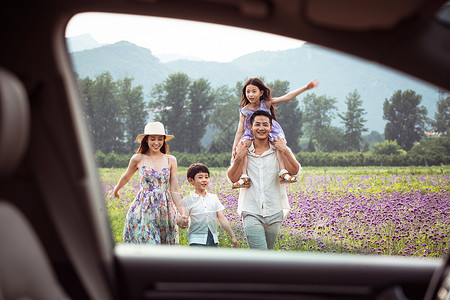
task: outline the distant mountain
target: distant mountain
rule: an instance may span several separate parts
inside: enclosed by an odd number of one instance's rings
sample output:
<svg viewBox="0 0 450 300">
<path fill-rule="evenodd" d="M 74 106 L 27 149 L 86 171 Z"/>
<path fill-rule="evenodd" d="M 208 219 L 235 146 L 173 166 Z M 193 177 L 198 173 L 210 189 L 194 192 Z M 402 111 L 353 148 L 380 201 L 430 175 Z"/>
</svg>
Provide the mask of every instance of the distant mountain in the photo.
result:
<svg viewBox="0 0 450 300">
<path fill-rule="evenodd" d="M 107 71 L 113 76 L 114 80 L 122 79 L 126 77 L 130 78 L 134 78 L 133 85 L 143 85 L 146 98 L 156 82 L 160 83 L 171 73 L 170 69 L 159 61 L 159 59 L 152 55 L 150 50 L 136 45 L 126 41 L 122 41 L 114 44 L 108 45 L 93 49 L 72 53 L 72 57 L 75 70 L 78 74 L 80 78 L 89 77 L 93 79 L 100 74 Z"/>
<path fill-rule="evenodd" d="M 73 52 L 80 51 L 97 48 L 103 46 L 97 42 L 90 34 L 84 34 L 82 35 L 76 36 L 68 38 L 67 41 L 68 48 L 71 53 Z"/>
<path fill-rule="evenodd" d="M 318 79 L 320 83 L 319 87 L 311 91 L 316 94 L 336 98 L 339 112 L 343 113 L 346 109 L 345 102 L 347 94 L 356 89 L 360 93 L 367 120 L 366 126 L 370 131 L 374 130 L 383 133 L 385 122 L 382 118 L 382 106 L 385 99 L 389 99 L 395 91 L 410 89 L 423 96 L 422 105 L 427 107 L 430 117 L 434 117 L 435 105 L 438 98 L 438 93 L 436 88 L 412 78 L 389 71 L 375 64 L 360 61 L 349 56 L 345 56 L 307 43 L 298 48 L 282 51 L 261 51 L 245 55 L 227 63 L 186 60 L 179 60 L 163 63 L 148 49 L 137 46 L 129 42 L 122 41 L 114 44 L 88 50 L 73 52 L 72 56 L 75 70 L 81 78 L 88 77 L 94 78 L 102 72 L 109 71 L 115 80 L 127 77 L 134 78 L 133 85 L 143 85 L 144 94 L 147 101 L 154 85 L 165 80 L 170 73 L 183 72 L 193 79 L 204 78 L 208 79 L 212 87 L 217 87 L 223 85 L 234 87 L 236 82 L 245 80 L 249 77 L 260 76 L 264 77 L 266 81 L 281 80 L 289 80 L 291 89 L 301 87 L 313 79 Z M 337 119 L 335 126 L 342 126 Z M 306 93 L 298 97 L 300 101 Z"/>
<path fill-rule="evenodd" d="M 181 54 L 175 53 L 165 53 L 155 54 L 157 53 L 153 54 L 163 63 L 171 62 L 172 61 L 183 60 L 202 61 L 202 59 L 197 57 L 180 55 Z"/>
</svg>

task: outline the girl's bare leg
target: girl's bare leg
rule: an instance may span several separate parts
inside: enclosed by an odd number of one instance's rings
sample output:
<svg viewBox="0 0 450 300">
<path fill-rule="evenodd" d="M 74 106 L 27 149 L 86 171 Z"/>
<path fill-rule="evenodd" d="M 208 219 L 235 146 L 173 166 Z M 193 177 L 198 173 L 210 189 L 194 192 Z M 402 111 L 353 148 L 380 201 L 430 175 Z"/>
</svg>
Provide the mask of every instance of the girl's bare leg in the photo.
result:
<svg viewBox="0 0 450 300">
<path fill-rule="evenodd" d="M 284 161 L 282 157 L 278 151 L 276 151 L 276 155 L 279 165 L 279 171 L 283 170 L 284 169 L 285 169 Z"/>
<path fill-rule="evenodd" d="M 247 173 L 248 159 L 246 155 L 243 160 L 242 170 L 242 174 L 245 175 L 247 175 Z"/>
<path fill-rule="evenodd" d="M 280 152 L 276 151 L 276 155 L 279 165 L 279 174 L 282 183 L 290 183 L 298 181 L 296 180 L 298 179 L 294 176 L 291 176 L 287 170 L 285 169 L 285 165 L 282 156 L 278 153 Z"/>
<path fill-rule="evenodd" d="M 247 170 L 248 160 L 247 156 L 245 156 L 243 161 L 242 168 L 242 174 L 240 178 L 237 182 L 233 183 L 232 188 L 247 188 L 250 186 L 249 181 L 250 183 L 250 179 L 248 175 L 247 174 Z M 251 140 L 242 140 L 241 143 L 244 143 L 247 147 L 248 148 L 251 144 Z"/>
</svg>

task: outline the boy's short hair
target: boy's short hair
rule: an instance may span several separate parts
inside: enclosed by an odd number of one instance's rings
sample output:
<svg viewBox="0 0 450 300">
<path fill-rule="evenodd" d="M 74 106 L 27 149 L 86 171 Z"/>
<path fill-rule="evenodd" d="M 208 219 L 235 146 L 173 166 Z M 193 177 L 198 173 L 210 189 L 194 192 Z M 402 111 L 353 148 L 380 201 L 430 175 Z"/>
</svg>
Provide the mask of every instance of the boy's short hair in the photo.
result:
<svg viewBox="0 0 450 300">
<path fill-rule="evenodd" d="M 210 173 L 208 168 L 205 164 L 197 162 L 190 165 L 187 171 L 187 176 L 188 180 L 190 178 L 194 179 L 195 175 L 199 173 L 207 173 L 209 177 Z"/>
<path fill-rule="evenodd" d="M 266 111 L 262 110 L 256 110 L 251 116 L 249 121 L 252 126 L 254 120 L 256 116 L 265 116 L 269 118 L 269 121 L 272 126 L 272 117 L 270 113 Z"/>
</svg>

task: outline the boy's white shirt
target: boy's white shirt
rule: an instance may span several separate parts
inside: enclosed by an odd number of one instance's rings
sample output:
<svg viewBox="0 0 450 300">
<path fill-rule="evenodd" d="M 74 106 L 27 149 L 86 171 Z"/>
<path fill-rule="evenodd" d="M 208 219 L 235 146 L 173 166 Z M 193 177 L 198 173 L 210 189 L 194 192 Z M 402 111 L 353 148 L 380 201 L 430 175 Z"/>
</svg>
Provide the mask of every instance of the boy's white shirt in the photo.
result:
<svg viewBox="0 0 450 300">
<path fill-rule="evenodd" d="M 201 244 L 206 244 L 208 229 L 210 230 L 214 238 L 214 242 L 218 244 L 218 223 L 217 212 L 221 211 L 225 208 L 220 202 L 216 194 L 212 194 L 207 192 L 205 196 L 195 193 L 195 191 L 191 191 L 189 195 L 183 198 L 184 203 L 190 220 L 190 224 L 188 230 L 188 244 L 196 243 Z"/>
</svg>

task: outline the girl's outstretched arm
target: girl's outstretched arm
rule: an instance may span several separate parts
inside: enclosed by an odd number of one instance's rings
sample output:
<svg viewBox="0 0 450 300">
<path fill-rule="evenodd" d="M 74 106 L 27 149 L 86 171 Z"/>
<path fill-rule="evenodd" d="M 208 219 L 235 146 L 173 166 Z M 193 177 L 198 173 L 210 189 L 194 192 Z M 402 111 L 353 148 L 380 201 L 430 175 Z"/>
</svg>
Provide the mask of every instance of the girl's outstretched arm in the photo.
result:
<svg viewBox="0 0 450 300">
<path fill-rule="evenodd" d="M 114 196 L 115 197 L 120 198 L 120 195 L 119 190 L 130 181 L 135 172 L 138 170 L 138 164 L 140 160 L 140 155 L 138 154 L 134 154 L 131 158 L 127 169 L 123 174 L 114 188 L 113 192 Z"/>
<path fill-rule="evenodd" d="M 280 97 L 275 97 L 271 99 L 271 103 L 274 104 L 275 104 L 292 100 L 294 98 L 300 94 L 305 91 L 313 88 L 318 86 L 319 82 L 320 81 L 314 80 L 313 80 L 306 85 L 300 88 L 290 92 Z"/>
</svg>

